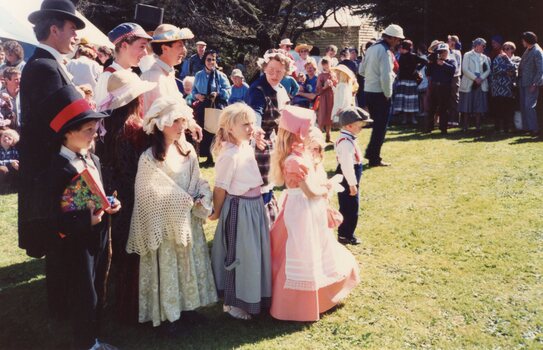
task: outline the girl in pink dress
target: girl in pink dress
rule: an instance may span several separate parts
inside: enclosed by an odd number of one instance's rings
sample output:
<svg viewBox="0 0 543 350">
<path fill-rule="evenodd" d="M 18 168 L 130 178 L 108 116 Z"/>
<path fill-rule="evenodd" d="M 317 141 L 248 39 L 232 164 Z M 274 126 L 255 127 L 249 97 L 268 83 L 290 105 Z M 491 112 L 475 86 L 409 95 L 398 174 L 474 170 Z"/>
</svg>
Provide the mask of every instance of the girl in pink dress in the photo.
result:
<svg viewBox="0 0 543 350">
<path fill-rule="evenodd" d="M 279 215 L 271 230 L 272 262 L 272 303 L 270 312 L 273 317 L 282 320 L 305 321 L 318 321 L 321 313 L 330 309 L 345 297 L 359 283 L 358 266 L 354 257 L 349 251 L 336 241 L 333 233 L 327 223 L 327 201 L 322 199 L 327 195 L 329 188 L 320 181 L 315 181 L 315 170 L 310 156 L 305 152 L 303 143 L 315 118 L 314 112 L 307 109 L 288 105 L 283 111 L 280 119 L 276 145 L 271 161 L 271 174 L 275 184 L 286 186 L 286 195 Z"/>
<path fill-rule="evenodd" d="M 335 75 L 330 70 L 329 59 L 323 58 L 321 62 L 323 71 L 319 74 L 317 82 L 317 89 L 316 91 L 320 101 L 319 103 L 317 123 L 319 128 L 326 131 L 326 142 L 330 142 L 330 133 L 332 125 L 332 110 L 334 102 L 334 93 L 333 88 L 338 84 Z"/>
</svg>

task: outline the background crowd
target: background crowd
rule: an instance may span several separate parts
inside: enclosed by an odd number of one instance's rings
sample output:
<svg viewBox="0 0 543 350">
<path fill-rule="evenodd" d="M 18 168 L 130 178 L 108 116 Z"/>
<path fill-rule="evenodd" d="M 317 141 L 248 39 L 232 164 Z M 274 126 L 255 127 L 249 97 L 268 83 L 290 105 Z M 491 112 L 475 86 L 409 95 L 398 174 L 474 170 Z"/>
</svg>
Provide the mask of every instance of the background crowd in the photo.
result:
<svg viewBox="0 0 543 350">
<path fill-rule="evenodd" d="M 76 34 L 85 24 L 75 16 L 72 3 L 65 1 L 47 1 L 29 17 L 40 45 L 26 64 L 22 47 L 15 40 L 3 43 L 0 137 L 0 180 L 7 189 L 19 186 L 19 244 L 32 257 L 46 256 L 48 303 L 54 317 L 72 316 L 76 346 L 97 349 L 105 346 L 96 340 L 99 306 L 105 295 L 102 283 L 109 270 L 108 244 L 112 244 L 120 319 L 129 322 L 167 323 L 173 333 L 178 319 L 199 319 L 193 311 L 224 297 L 224 311 L 243 321 L 271 306 L 272 317 L 288 320 L 314 321 L 359 283 L 355 259 L 337 241 L 329 242 L 329 223 L 314 224 L 330 213 L 324 200 L 317 207 L 306 199 L 325 197 L 330 189 L 324 183 L 313 188 L 304 179 L 318 169 L 326 143 L 332 143 L 331 129 L 340 129 L 340 136 L 334 141 L 344 193 L 338 195 L 342 219 L 338 220 L 338 241 L 343 244 L 360 244 L 354 233 L 358 218 L 358 190 L 364 157 L 370 166 L 390 166 L 380 155 L 390 120 L 421 125 L 421 132 L 430 133 L 437 124 L 443 135 L 453 126 L 480 131 L 485 118 L 490 117 L 497 132 L 519 131 L 538 137 L 541 131 L 536 108 L 543 81 L 543 52 L 533 31 L 520 34 L 525 53 L 517 57 L 515 44 L 500 37 L 474 39 L 463 55 L 460 37 L 453 35 L 416 48 L 398 24 L 386 27 L 381 36 L 359 48 L 328 46 L 323 57 L 310 43 L 292 43 L 287 37 L 257 60 L 261 71 L 251 76 L 242 62 L 229 72 L 222 71 L 219 49 L 197 40 L 194 54 L 188 55 L 188 46 L 194 36 L 190 29 L 160 23 L 151 34 L 135 23 L 121 23 L 107 34 L 115 49 L 96 47 Z M 116 193 L 107 214 L 116 215 L 107 228 L 95 212 L 89 217 L 53 213 L 55 190 L 83 169 L 95 174 L 99 187 L 107 194 Z M 312 250 L 323 256 L 310 262 L 326 265 L 317 281 L 297 280 L 296 258 L 305 258 L 290 240 L 292 224 L 302 222 L 320 235 Z M 206 219 L 219 219 L 211 261 L 201 226 Z M 216 179 L 214 191 L 199 173 L 199 157 L 207 158 L 200 166 L 215 166 Z M 367 125 L 372 125 L 370 141 L 363 156 L 355 137 Z M 100 242 L 55 236 L 92 230 Z M 275 199 L 274 187 L 279 184 L 286 185 L 287 198 Z M 51 188 L 36 185 L 52 174 L 59 174 Z M 76 290 L 84 294 L 74 305 L 66 292 Z M 58 217 L 63 233 L 49 226 L 51 216 Z M 298 303 L 299 298 L 308 299 L 322 300 L 311 306 Z M 292 286 L 272 290 L 272 279 Z M 289 204 L 292 212 L 300 210 L 300 216 L 287 218 Z M 35 235 L 41 230 L 53 230 L 54 235 Z M 243 234 L 259 232 L 258 240 Z M 303 266 L 302 273 L 319 268 Z M 280 306 L 272 294 L 282 295 Z M 66 270 L 66 261 L 75 263 Z"/>
<path fill-rule="evenodd" d="M 521 35 L 522 48 L 517 48 L 514 37 L 507 40 L 498 34 L 487 40 L 480 38 L 474 39 L 470 45 L 462 45 L 459 37 L 453 34 L 442 40 L 436 39 L 426 46 L 423 42 L 416 45 L 409 39 L 403 39 L 401 43 L 389 48 L 394 60 L 394 77 L 390 108 L 387 123 L 420 125 L 420 132 L 430 132 L 436 124 L 444 135 L 450 127 L 460 127 L 464 131 L 473 126 L 478 133 L 484 123 L 493 123 L 496 132 L 528 133 L 533 136 L 539 136 L 542 116 L 538 114 L 537 101 L 541 98 L 542 54 L 536 33 L 526 32 Z M 361 48 L 328 46 L 321 58 L 318 48 L 308 43 L 293 44 L 289 39 L 284 39 L 277 47 L 287 51 L 294 62 L 296 70 L 281 79 L 281 85 L 285 87 L 291 104 L 315 110 L 318 115 L 318 125 L 326 134 L 326 141 L 330 143 L 330 132 L 336 112 L 349 104 L 367 108 L 363 68 L 367 50 L 377 40 L 370 40 Z M 178 88 L 190 107 L 194 107 L 196 120 L 203 128 L 205 108 L 212 106 L 218 109 L 246 99 L 249 86 L 260 74 L 249 76 L 243 56 L 230 72 L 224 72 L 221 66 L 220 48 L 211 49 L 201 40 L 195 43 L 194 53 L 185 56 L 180 64 L 173 63 Z M 16 142 L 21 129 L 20 80 L 25 63 L 23 47 L 16 41 L 6 41 L 0 44 L 0 128 L 12 130 L 2 144 L 0 173 L 3 191 L 14 189 L 18 163 Z M 106 46 L 96 47 L 82 37 L 75 51 L 67 63 L 66 68 L 91 105 L 96 106 L 107 95 L 106 74 L 108 67 L 130 67 L 140 74 L 151 67 L 153 59 L 152 47 L 142 45 L 132 59 L 119 57 L 119 52 Z M 213 158 L 209 151 L 213 135 L 204 129 L 204 138 L 198 153 L 208 159 L 206 165 L 213 165 Z M 210 99 L 217 92 L 218 98 Z M 209 78 L 209 72 L 213 72 L 213 78 Z"/>
</svg>

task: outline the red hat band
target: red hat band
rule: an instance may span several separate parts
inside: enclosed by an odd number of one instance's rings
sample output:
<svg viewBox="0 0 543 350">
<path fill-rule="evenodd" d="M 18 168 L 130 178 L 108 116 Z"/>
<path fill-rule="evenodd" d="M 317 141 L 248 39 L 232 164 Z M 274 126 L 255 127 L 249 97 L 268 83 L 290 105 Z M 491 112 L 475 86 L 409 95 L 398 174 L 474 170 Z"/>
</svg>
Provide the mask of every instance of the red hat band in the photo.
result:
<svg viewBox="0 0 543 350">
<path fill-rule="evenodd" d="M 57 132 L 67 123 L 82 113 L 86 111 L 92 109 L 88 103 L 85 99 L 79 99 L 74 101 L 65 107 L 54 117 L 50 123 L 50 127 L 56 132 Z"/>
</svg>

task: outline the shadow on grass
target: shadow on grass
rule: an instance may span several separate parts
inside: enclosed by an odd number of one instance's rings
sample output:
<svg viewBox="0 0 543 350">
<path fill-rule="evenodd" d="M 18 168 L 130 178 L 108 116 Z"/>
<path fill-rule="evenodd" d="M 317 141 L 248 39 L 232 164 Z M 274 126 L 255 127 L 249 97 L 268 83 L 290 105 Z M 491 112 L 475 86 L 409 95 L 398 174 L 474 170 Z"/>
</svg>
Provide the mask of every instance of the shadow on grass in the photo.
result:
<svg viewBox="0 0 543 350">
<path fill-rule="evenodd" d="M 6 289 L 14 287 L 18 285 L 29 281 L 45 273 L 45 267 L 44 260 L 40 259 L 32 259 L 32 260 L 25 262 L 4 267 L 0 268 L 0 292 Z"/>
<path fill-rule="evenodd" d="M 419 130 L 412 128 L 396 127 L 398 126 L 389 128 L 389 131 L 394 132 L 386 138 L 385 142 L 401 142 L 410 141 L 433 140 L 441 139 L 454 140 L 460 143 L 489 142 L 498 142 L 510 139 L 514 140 L 509 144 L 518 144 L 530 142 L 541 142 L 542 138 L 512 133 L 497 133 L 492 129 L 488 127 L 479 132 L 475 130 L 471 129 L 465 132 L 457 128 L 449 129 L 447 134 L 443 135 L 438 131 L 434 131 L 431 133 L 423 133 Z"/>
<path fill-rule="evenodd" d="M 174 336 L 166 336 L 148 323 L 128 325 L 120 323 L 117 318 L 118 312 L 111 299 L 103 314 L 100 338 L 109 343 L 123 349 L 231 349 L 265 340 L 280 337 L 307 329 L 313 324 L 309 322 L 287 322 L 275 320 L 265 311 L 250 322 L 235 320 L 223 312 L 221 302 L 198 310 L 207 320 L 204 324 L 184 323 L 181 317 L 182 330 Z M 0 291 L 0 303 L 2 307 L 0 313 L 0 349 L 68 349 L 71 337 L 70 322 L 57 323 L 47 318 L 45 279 L 32 279 L 43 273 L 43 260 L 33 260 L 0 269 L 0 280 L 2 287 Z"/>
<path fill-rule="evenodd" d="M 519 138 L 509 143 L 512 145 L 516 145 L 520 144 L 529 143 L 541 142 L 543 141 L 543 137 L 542 136 L 536 137 L 538 136 L 528 136 L 523 138 Z"/>
</svg>

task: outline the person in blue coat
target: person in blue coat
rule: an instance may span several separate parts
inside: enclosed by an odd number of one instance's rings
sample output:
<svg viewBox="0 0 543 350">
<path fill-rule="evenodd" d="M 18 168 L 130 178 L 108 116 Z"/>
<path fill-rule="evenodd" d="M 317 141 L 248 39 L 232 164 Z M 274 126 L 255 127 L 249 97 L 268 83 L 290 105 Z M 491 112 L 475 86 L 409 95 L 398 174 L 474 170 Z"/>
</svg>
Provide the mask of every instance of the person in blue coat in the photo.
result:
<svg viewBox="0 0 543 350">
<path fill-rule="evenodd" d="M 231 79 L 233 84 L 230 97 L 228 100 L 228 105 L 238 102 L 244 102 L 246 96 L 249 89 L 249 85 L 244 81 L 244 77 L 240 69 L 234 69 L 231 74 Z"/>
<path fill-rule="evenodd" d="M 231 85 L 226 75 L 217 69 L 217 52 L 214 50 L 207 50 L 203 56 L 203 61 L 205 68 L 196 73 L 192 93 L 197 102 L 194 106 L 196 121 L 198 125 L 204 128 L 205 108 L 211 107 L 219 109 L 223 109 L 227 105 L 231 92 Z M 210 148 L 214 135 L 203 129 L 203 138 L 199 146 L 199 153 L 201 157 L 208 157 L 203 166 L 212 166 L 214 163 Z"/>
</svg>

